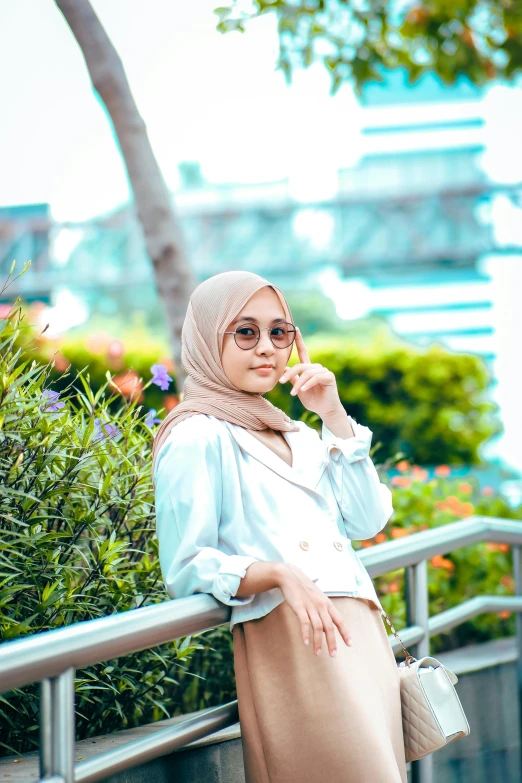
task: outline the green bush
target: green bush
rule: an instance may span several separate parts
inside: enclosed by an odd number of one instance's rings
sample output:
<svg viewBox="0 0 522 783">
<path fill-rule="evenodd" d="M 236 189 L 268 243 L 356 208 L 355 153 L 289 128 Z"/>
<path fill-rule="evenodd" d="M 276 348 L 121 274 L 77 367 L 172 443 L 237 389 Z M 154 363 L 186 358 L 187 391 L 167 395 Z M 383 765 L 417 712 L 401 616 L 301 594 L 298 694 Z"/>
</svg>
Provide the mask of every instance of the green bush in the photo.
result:
<svg viewBox="0 0 522 783">
<path fill-rule="evenodd" d="M 450 467 L 442 464 L 436 468 L 436 478 L 429 480 L 427 472 L 421 467 L 403 461 L 397 464 L 401 474 L 391 478 L 395 514 L 389 524 L 375 538 L 353 544 L 354 548 L 362 549 L 423 530 L 439 527 L 473 515 L 522 520 L 522 505 L 512 508 L 502 496 L 495 495 L 491 487 L 485 487 L 481 490 L 475 476 L 464 480 L 452 477 Z M 430 617 L 478 595 L 513 595 L 515 587 L 512 571 L 512 549 L 507 543 L 481 542 L 433 557 L 428 562 L 428 588 Z M 515 631 L 515 614 L 505 611 L 480 615 L 447 632 L 432 637 L 431 648 L 435 653 L 457 648 L 465 645 L 513 635 Z M 376 577 L 374 581 L 384 607 L 398 631 L 404 626 L 406 617 L 404 569 Z"/>
<path fill-rule="evenodd" d="M 373 443 L 383 444 L 377 455 L 383 462 L 399 452 L 420 465 L 436 465 L 442 462 L 452 465 L 475 465 L 481 462 L 479 448 L 481 444 L 501 431 L 496 405 L 488 399 L 489 374 L 483 361 L 477 356 L 452 353 L 437 345 L 421 349 L 393 338 L 384 330 L 367 340 L 350 341 L 343 337 L 319 336 L 307 341 L 311 360 L 322 364 L 335 373 L 341 400 L 347 412 L 362 424 L 370 423 L 374 434 Z M 279 385 L 267 396 L 273 404 L 282 408 L 294 419 L 300 419 L 304 409 L 298 398 L 289 396 L 287 389 Z M 297 361 L 294 352 L 291 364 Z"/>
<path fill-rule="evenodd" d="M 136 404 L 108 391 L 108 380 L 93 394 L 86 372 L 71 379 L 63 375 L 61 395 L 48 386 L 52 367 L 33 361 L 34 346 L 25 340 L 27 330 L 19 310 L 14 309 L 9 318 L 0 322 L 0 630 L 2 642 L 157 602 L 166 598 L 158 561 L 150 467 L 151 430 Z M 177 713 L 181 700 L 176 674 L 183 671 L 190 656 L 199 646 L 190 637 L 76 672 L 76 714 L 78 739 L 135 726 Z M 0 756 L 34 749 L 38 744 L 38 687 L 34 684 L 0 696 Z"/>
</svg>

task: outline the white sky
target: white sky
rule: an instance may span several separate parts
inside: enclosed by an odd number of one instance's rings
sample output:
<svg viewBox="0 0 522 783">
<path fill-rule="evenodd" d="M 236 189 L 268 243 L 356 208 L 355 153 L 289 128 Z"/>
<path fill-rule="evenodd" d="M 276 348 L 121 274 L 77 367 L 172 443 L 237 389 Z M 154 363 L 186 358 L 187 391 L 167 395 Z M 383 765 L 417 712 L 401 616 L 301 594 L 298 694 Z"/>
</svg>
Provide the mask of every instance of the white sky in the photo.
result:
<svg viewBox="0 0 522 783">
<path fill-rule="evenodd" d="M 329 77 L 321 65 L 299 75 L 294 87 L 287 89 L 282 74 L 275 71 L 277 40 L 273 19 L 267 18 L 252 25 L 245 36 L 234 32 L 223 36 L 215 30 L 217 0 L 94 0 L 93 6 L 120 55 L 134 95 L 168 185 L 174 189 L 177 183 L 177 165 L 180 160 L 199 160 L 209 180 L 268 181 L 294 174 L 298 178 L 306 159 L 309 177 L 313 171 L 324 173 L 357 159 L 359 109 L 349 87 L 343 87 L 333 100 L 329 95 Z M 4 110 L 0 131 L 0 205 L 49 201 L 56 219 L 82 220 L 112 208 L 129 197 L 126 176 L 105 111 L 93 92 L 82 55 L 56 4 L 51 0 L 0 0 L 0 42 L 1 104 Z M 318 138 L 328 141 L 317 145 Z"/>
</svg>

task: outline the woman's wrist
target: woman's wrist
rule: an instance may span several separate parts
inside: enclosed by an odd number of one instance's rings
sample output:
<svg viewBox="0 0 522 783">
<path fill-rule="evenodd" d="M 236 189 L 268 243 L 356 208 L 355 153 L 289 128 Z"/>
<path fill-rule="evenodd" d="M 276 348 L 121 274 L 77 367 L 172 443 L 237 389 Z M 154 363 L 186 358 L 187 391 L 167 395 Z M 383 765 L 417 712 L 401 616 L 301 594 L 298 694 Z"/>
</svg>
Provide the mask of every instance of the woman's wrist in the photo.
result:
<svg viewBox="0 0 522 783">
<path fill-rule="evenodd" d="M 323 423 L 334 436 L 345 439 L 348 438 L 355 437 L 355 434 L 352 427 L 351 428 L 350 420 L 344 408 L 342 406 L 340 409 L 322 417 Z"/>
<path fill-rule="evenodd" d="M 283 575 L 283 571 L 281 567 L 286 564 L 276 561 L 256 561 L 247 567 L 245 575 L 241 580 L 236 595 L 240 597 L 260 593 L 280 586 Z"/>
</svg>

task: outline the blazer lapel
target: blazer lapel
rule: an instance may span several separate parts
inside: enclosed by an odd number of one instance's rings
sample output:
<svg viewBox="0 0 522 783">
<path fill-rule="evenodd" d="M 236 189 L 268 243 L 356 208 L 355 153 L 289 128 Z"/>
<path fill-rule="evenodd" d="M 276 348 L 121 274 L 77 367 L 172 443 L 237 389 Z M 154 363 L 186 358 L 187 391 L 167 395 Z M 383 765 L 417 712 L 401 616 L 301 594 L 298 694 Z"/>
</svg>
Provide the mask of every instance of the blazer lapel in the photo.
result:
<svg viewBox="0 0 522 783">
<path fill-rule="evenodd" d="M 282 477 L 294 483 L 314 491 L 328 463 L 320 438 L 308 437 L 317 433 L 308 433 L 303 424 L 298 432 L 282 432 L 292 451 L 292 466 L 288 465 L 285 461 L 243 427 L 224 421 L 229 430 L 241 449 Z"/>
</svg>

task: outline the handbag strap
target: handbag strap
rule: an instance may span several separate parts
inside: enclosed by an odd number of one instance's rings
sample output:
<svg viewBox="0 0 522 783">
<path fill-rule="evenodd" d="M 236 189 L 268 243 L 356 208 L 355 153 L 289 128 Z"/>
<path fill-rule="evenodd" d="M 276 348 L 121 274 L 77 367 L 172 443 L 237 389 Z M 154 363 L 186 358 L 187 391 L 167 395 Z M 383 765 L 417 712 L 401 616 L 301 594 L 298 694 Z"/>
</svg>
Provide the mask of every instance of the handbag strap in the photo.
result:
<svg viewBox="0 0 522 783">
<path fill-rule="evenodd" d="M 417 660 L 416 658 L 409 654 L 389 618 L 389 617 L 381 605 L 382 612 L 392 631 L 395 636 L 399 642 L 404 652 L 405 656 L 405 661 L 407 665 Z"/>
</svg>

